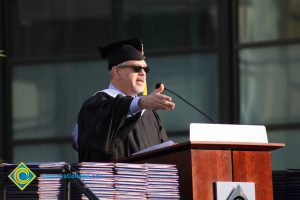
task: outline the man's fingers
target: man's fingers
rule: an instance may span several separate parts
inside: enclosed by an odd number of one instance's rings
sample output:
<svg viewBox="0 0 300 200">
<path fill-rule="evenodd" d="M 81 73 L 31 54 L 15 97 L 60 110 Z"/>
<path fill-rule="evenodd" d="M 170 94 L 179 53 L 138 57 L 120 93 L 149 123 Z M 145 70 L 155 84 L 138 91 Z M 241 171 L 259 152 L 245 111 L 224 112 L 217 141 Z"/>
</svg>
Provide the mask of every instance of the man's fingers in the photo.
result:
<svg viewBox="0 0 300 200">
<path fill-rule="evenodd" d="M 172 101 L 172 98 L 168 96 L 164 95 L 159 95 L 159 97 L 161 100 Z"/>
<path fill-rule="evenodd" d="M 172 102 L 166 101 L 164 104 L 165 109 L 174 109 L 175 108 L 175 104 Z"/>
<path fill-rule="evenodd" d="M 161 85 L 161 86 L 149 95 L 141 98 L 139 102 L 139 106 L 144 109 L 146 108 L 150 109 L 159 110 L 170 110 L 175 108 L 175 104 L 172 101 L 172 97 L 159 93 L 163 91 L 163 85 Z"/>
<path fill-rule="evenodd" d="M 168 96 L 164 95 L 158 95 L 159 100 L 158 105 L 159 103 L 159 109 L 161 109 L 168 110 L 173 109 L 175 108 L 175 104 L 172 102 L 172 98 Z"/>
<path fill-rule="evenodd" d="M 157 105 L 157 109 L 166 110 L 174 109 L 175 108 L 175 104 L 173 102 L 166 100 L 161 100 L 163 101 L 159 101 Z"/>
<path fill-rule="evenodd" d="M 158 93 L 162 93 L 164 90 L 164 84 L 160 84 L 160 87 L 156 89 L 157 94 Z"/>
</svg>

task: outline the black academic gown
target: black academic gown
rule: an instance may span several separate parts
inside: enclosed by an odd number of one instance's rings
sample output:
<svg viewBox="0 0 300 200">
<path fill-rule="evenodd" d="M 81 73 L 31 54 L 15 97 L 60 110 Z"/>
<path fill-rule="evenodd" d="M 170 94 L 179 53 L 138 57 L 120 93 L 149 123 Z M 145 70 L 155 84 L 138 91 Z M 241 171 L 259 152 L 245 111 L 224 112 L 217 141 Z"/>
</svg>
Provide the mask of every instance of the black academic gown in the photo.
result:
<svg viewBox="0 0 300 200">
<path fill-rule="evenodd" d="M 145 110 L 143 114 L 140 112 L 133 116 L 129 117 L 127 116 L 130 105 L 134 97 L 119 95 L 113 97 L 103 92 L 100 92 L 91 97 L 83 104 L 78 117 L 78 148 L 79 162 L 103 162 L 116 160 L 130 155 L 146 148 L 167 141 L 167 136 L 165 130 L 162 125 L 158 114 L 153 110 Z"/>
</svg>

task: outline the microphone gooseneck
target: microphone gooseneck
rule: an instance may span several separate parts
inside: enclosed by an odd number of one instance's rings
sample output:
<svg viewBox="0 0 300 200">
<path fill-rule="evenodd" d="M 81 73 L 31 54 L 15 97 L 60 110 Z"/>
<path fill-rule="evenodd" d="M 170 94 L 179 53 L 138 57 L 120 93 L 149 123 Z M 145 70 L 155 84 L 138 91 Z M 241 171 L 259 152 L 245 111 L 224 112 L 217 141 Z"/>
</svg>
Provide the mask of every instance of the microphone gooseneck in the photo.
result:
<svg viewBox="0 0 300 200">
<path fill-rule="evenodd" d="M 170 90 L 165 87 L 164 89 L 169 92 L 173 94 L 189 105 L 193 108 L 199 112 L 213 123 L 217 124 L 216 123 L 216 121 L 215 121 L 210 117 L 202 111 L 197 108 L 190 103 L 186 100 L 174 92 Z M 157 83 L 155 86 L 156 90 L 157 89 L 161 86 L 161 83 Z"/>
</svg>

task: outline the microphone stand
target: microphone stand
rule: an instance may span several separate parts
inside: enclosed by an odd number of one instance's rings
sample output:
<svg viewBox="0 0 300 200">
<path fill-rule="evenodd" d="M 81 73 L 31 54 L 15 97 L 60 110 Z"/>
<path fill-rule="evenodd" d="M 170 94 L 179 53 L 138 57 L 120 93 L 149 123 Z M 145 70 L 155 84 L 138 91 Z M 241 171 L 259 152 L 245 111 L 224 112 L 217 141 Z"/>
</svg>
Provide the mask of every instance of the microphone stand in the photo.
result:
<svg viewBox="0 0 300 200">
<path fill-rule="evenodd" d="M 190 103 L 186 100 L 174 92 L 166 88 L 164 88 L 165 90 L 173 94 L 189 105 L 193 108 L 199 112 L 213 123 L 216 124 L 216 121 L 215 121 L 210 117 L 202 111 L 197 108 Z M 157 83 L 155 87 L 157 89 L 159 88 L 161 84 L 159 83 Z"/>
</svg>

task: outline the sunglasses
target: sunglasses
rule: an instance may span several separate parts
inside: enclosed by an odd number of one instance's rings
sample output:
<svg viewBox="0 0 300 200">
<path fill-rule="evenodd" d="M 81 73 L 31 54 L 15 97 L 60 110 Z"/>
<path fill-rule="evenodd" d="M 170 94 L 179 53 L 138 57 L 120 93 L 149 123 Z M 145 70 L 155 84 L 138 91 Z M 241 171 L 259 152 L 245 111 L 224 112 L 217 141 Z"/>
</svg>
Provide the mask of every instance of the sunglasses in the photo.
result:
<svg viewBox="0 0 300 200">
<path fill-rule="evenodd" d="M 150 68 L 148 67 L 142 67 L 138 65 L 122 65 L 118 68 L 132 68 L 133 69 L 135 73 L 139 73 L 143 70 L 146 72 L 144 73 L 148 73 L 150 70 Z"/>
</svg>

